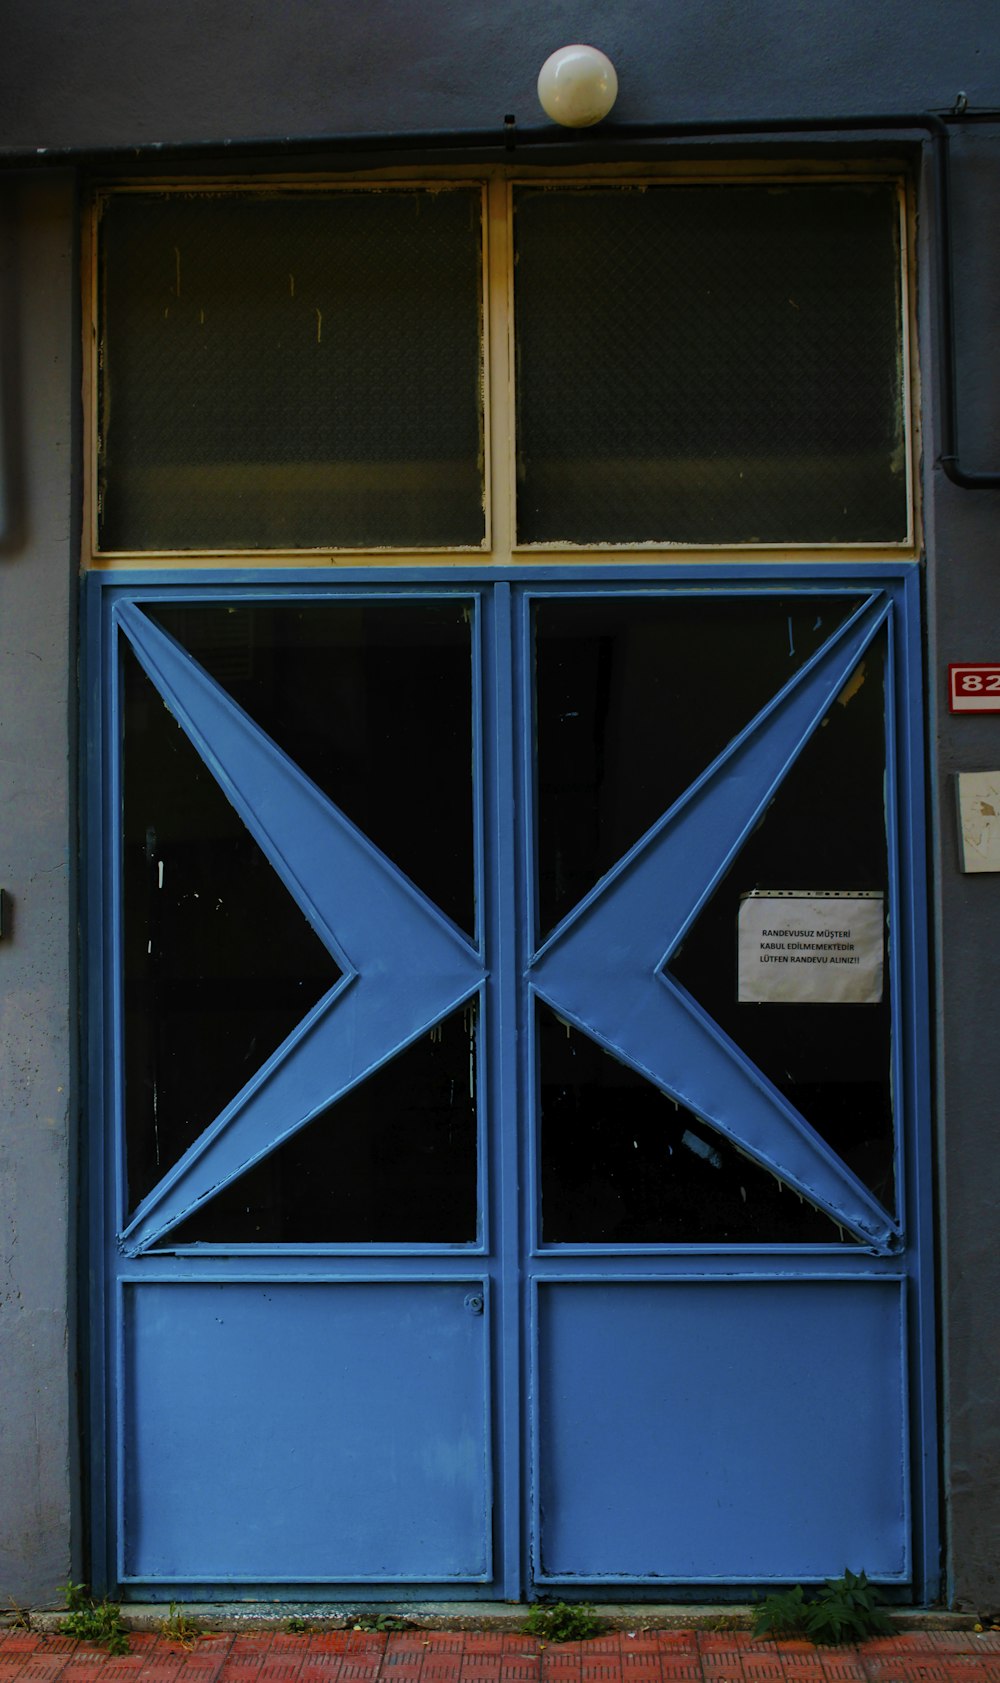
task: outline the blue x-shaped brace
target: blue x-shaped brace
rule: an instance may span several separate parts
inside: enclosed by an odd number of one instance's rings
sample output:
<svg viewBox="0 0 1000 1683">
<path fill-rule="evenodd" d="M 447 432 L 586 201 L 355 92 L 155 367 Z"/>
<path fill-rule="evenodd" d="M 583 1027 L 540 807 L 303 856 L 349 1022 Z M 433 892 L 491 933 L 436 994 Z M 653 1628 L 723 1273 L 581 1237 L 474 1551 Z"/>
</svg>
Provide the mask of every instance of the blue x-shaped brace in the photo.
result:
<svg viewBox="0 0 1000 1683">
<path fill-rule="evenodd" d="M 339 981 L 312 1009 L 137 1208 L 119 1239 L 128 1254 L 146 1251 L 178 1223 L 478 991 L 486 974 L 481 954 L 420 890 L 410 882 L 178 644 L 135 606 L 119 606 L 116 617 L 149 677 L 343 973 Z M 527 967 L 529 987 L 560 1014 L 826 1213 L 859 1240 L 880 1250 L 892 1248 L 898 1229 L 885 1210 L 801 1115 L 667 971 L 670 958 L 732 862 L 806 742 L 846 683 L 889 610 L 885 599 L 874 595 L 855 612 L 550 935 Z"/>
</svg>

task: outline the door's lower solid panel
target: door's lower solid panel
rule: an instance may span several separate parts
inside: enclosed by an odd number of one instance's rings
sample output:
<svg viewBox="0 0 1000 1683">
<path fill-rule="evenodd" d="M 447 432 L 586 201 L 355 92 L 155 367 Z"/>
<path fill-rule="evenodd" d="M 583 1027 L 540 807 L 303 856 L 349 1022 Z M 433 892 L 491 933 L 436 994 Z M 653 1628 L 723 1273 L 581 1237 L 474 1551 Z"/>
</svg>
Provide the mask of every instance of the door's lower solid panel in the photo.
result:
<svg viewBox="0 0 1000 1683">
<path fill-rule="evenodd" d="M 131 1284 L 124 1291 L 123 1580 L 351 1581 L 486 1580 L 491 1572 L 491 1488 L 487 1318 L 481 1279 L 435 1282 L 200 1282 Z"/>
<path fill-rule="evenodd" d="M 537 1289 L 535 1463 L 538 1582 L 620 1579 L 701 1582 L 807 1581 L 862 1568 L 880 1581 L 904 1581 L 910 1569 L 902 1282 L 868 1279 L 540 1282 Z"/>
</svg>

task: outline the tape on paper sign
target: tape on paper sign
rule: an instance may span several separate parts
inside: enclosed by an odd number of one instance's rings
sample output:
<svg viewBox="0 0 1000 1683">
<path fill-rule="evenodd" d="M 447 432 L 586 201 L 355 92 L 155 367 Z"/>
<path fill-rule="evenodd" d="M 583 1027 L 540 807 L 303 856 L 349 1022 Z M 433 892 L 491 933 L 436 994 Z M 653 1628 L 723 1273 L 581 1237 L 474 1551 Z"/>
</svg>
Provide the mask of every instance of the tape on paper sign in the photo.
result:
<svg viewBox="0 0 1000 1683">
<path fill-rule="evenodd" d="M 847 1004 L 880 1002 L 883 988 L 884 912 L 881 892 L 769 890 L 741 896 L 738 918 L 738 1001 L 747 1002 Z"/>
</svg>

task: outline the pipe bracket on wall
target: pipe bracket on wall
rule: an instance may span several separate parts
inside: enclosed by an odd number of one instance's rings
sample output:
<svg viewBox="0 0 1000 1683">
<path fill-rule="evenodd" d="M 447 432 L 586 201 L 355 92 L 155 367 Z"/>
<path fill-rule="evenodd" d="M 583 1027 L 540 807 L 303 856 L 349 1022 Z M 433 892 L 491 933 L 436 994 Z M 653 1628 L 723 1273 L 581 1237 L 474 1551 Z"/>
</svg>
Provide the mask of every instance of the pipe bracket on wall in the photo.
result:
<svg viewBox="0 0 1000 1683">
<path fill-rule="evenodd" d="M 1000 489 L 1000 470 L 973 471 L 963 468 L 959 455 L 958 430 L 957 357 L 954 300 L 954 257 L 951 224 L 951 164 L 950 131 L 945 119 L 930 117 L 929 122 L 933 145 L 936 211 L 938 225 L 936 246 L 939 341 L 939 388 L 941 448 L 936 460 L 951 483 L 963 489 L 984 490 Z M 951 120 L 968 124 L 974 118 L 997 119 L 997 113 L 970 113 L 966 96 L 959 95 Z"/>
</svg>

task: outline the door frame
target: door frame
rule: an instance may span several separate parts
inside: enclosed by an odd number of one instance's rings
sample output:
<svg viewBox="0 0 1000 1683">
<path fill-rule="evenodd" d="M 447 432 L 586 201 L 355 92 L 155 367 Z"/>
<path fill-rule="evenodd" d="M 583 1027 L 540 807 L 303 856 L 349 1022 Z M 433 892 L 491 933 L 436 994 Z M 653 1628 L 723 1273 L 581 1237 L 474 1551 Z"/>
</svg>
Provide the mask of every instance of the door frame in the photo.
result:
<svg viewBox="0 0 1000 1683">
<path fill-rule="evenodd" d="M 113 1429 L 122 1371 L 121 1324 L 111 1280 L 116 1265 L 105 1238 L 109 1199 L 105 1130 L 112 1071 L 120 1064 L 120 1028 L 107 1004 L 116 986 L 121 913 L 110 875 L 105 789 L 111 709 L 105 682 L 114 602 L 218 598 L 248 602 L 279 595 L 466 593 L 484 589 L 481 626 L 483 774 L 479 833 L 489 865 L 482 934 L 498 957 L 487 1050 L 486 1104 L 491 1115 L 511 1114 L 512 1097 L 528 1078 L 526 1036 L 513 1032 L 520 1020 L 521 920 L 532 841 L 517 846 L 508 823 L 511 810 L 531 811 L 525 757 L 518 752 L 529 728 L 530 676 L 512 620 L 533 591 L 594 595 L 627 592 L 854 594 L 882 588 L 895 602 L 890 624 L 896 684 L 887 700 L 887 736 L 897 767 L 896 802 L 889 805 L 889 847 L 900 863 L 893 1018 L 901 1113 L 910 1119 L 900 1138 L 910 1241 L 903 1258 L 880 1259 L 877 1272 L 900 1279 L 910 1352 L 907 1398 L 911 1451 L 912 1589 L 898 1594 L 919 1603 L 937 1598 L 939 1582 L 938 1481 L 925 834 L 920 576 L 915 563 L 679 562 L 488 565 L 474 560 L 441 567 L 356 566 L 321 573 L 315 568 L 132 568 L 90 573 L 84 582 L 86 728 L 81 734 L 87 894 L 83 917 L 85 1037 L 90 1125 L 86 1130 L 83 1295 L 90 1359 L 84 1394 L 86 1439 L 90 1447 L 90 1577 L 100 1593 L 119 1588 L 117 1495 L 122 1485 L 121 1441 Z M 538 1353 L 538 1281 L 602 1278 L 602 1256 L 577 1247 L 530 1252 L 530 1215 L 537 1174 L 528 1129 L 493 1128 L 483 1167 L 494 1183 L 488 1214 L 495 1251 L 492 1265 L 481 1246 L 456 1252 L 454 1277 L 480 1279 L 495 1301 L 492 1335 L 495 1583 L 462 1582 L 462 1599 L 516 1599 L 552 1584 L 565 1599 L 579 1589 L 592 1599 L 603 1581 L 531 1578 L 531 1552 L 537 1477 L 523 1473 L 537 1438 L 536 1397 L 527 1395 L 523 1376 Z M 781 1250 L 796 1252 L 801 1273 L 816 1279 L 871 1274 L 870 1257 L 847 1258 L 830 1247 L 718 1247 L 677 1245 L 656 1250 L 655 1269 L 636 1256 L 635 1277 L 755 1280 L 777 1277 Z M 629 1584 L 633 1600 L 720 1599 L 719 1583 Z M 268 1267 L 252 1278 L 303 1277 L 302 1258 L 290 1254 L 281 1268 Z M 193 1588 L 192 1599 L 231 1599 L 231 1588 L 206 1583 Z M 456 1595 L 456 1584 L 419 1584 L 428 1600 Z M 235 1257 L 228 1270 L 213 1260 L 206 1277 L 244 1277 Z M 403 1586 L 366 1587 L 366 1599 L 393 1600 Z M 381 1274 L 390 1278 L 400 1250 L 382 1247 Z M 286 1583 L 289 1597 L 316 1593 L 318 1587 Z M 619 1579 L 608 1590 L 618 1600 L 623 1585 Z"/>
</svg>

